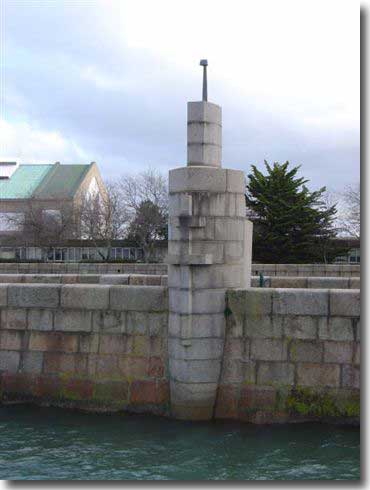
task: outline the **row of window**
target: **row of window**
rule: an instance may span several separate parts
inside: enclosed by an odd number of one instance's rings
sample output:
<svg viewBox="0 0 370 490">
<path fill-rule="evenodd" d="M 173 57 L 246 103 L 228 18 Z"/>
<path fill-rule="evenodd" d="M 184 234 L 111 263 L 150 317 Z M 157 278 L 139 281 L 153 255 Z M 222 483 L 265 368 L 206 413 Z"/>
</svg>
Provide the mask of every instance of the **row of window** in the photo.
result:
<svg viewBox="0 0 370 490">
<path fill-rule="evenodd" d="M 346 263 L 359 264 L 360 262 L 360 249 L 355 248 L 357 249 L 351 249 L 347 255 L 340 256 L 335 259 L 335 263 Z"/>
<path fill-rule="evenodd" d="M 48 250 L 47 255 L 47 260 L 53 262 L 78 262 L 82 260 L 105 260 L 107 253 L 107 248 L 77 247 L 53 247 Z M 115 247 L 111 249 L 110 260 L 139 260 L 143 258 L 143 253 L 141 249 L 133 247 Z M 42 252 L 40 248 L 36 247 L 20 247 L 15 249 L 15 258 L 22 260 L 42 260 Z"/>
</svg>

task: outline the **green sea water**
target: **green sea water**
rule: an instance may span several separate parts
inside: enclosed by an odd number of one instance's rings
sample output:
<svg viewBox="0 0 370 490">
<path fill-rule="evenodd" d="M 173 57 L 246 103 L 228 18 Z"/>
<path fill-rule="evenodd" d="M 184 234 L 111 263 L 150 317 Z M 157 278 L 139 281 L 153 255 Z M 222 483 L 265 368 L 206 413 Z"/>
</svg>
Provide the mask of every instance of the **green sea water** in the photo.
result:
<svg viewBox="0 0 370 490">
<path fill-rule="evenodd" d="M 321 424 L 297 424 L 273 426 L 258 426 L 225 422 L 208 423 L 195 423 L 176 421 L 158 417 L 121 414 L 107 415 L 96 415 L 58 409 L 23 406 L 0 407 L 0 479 L 7 480 L 330 480 L 351 480 L 360 478 L 360 434 L 358 428 L 333 426 Z"/>
</svg>

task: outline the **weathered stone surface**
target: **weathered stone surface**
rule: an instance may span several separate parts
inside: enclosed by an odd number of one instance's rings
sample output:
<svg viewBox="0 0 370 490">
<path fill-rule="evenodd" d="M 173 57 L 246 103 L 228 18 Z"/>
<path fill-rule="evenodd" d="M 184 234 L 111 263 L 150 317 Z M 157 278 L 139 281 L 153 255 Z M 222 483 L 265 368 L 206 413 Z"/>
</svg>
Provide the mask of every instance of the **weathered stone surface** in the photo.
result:
<svg viewBox="0 0 370 490">
<path fill-rule="evenodd" d="M 222 154 L 222 150 L 220 146 L 216 144 L 210 143 L 189 143 L 187 149 L 189 169 L 191 165 L 192 166 L 198 167 L 203 165 L 209 167 L 220 167 L 220 163 Z M 210 135 L 208 130 L 208 139 L 217 140 L 218 137 L 217 132 L 220 132 L 216 125 L 212 125 L 214 127 L 214 131 Z M 193 131 L 192 137 L 194 137 L 196 131 Z M 207 126 L 202 125 L 203 128 Z"/>
<path fill-rule="evenodd" d="M 95 284 L 99 283 L 100 276 L 96 274 L 84 274 L 79 276 L 79 283 L 82 284 Z M 94 264 L 89 264 L 92 265 Z"/>
<path fill-rule="evenodd" d="M 171 393 L 173 393 L 172 402 L 179 405 L 187 404 L 190 406 L 207 406 L 214 403 L 216 394 L 217 384 L 215 383 L 183 383 L 171 380 L 170 384 L 171 388 Z"/>
<path fill-rule="evenodd" d="M 360 316 L 360 290 L 348 290 L 344 291 L 340 290 L 330 290 L 330 314 L 333 316 L 356 317 Z"/>
<path fill-rule="evenodd" d="M 148 316 L 148 322 L 149 336 L 159 336 L 163 337 L 167 335 L 168 325 L 168 312 L 162 313 L 153 313 L 151 312 Z"/>
<path fill-rule="evenodd" d="M 28 330 L 40 330 L 49 331 L 53 329 L 53 313 L 51 310 L 43 309 L 30 309 L 28 312 Z"/>
<path fill-rule="evenodd" d="M 292 385 L 294 382 L 294 365 L 289 363 L 279 362 L 263 362 L 259 364 L 257 372 L 257 384 L 262 385 Z"/>
<path fill-rule="evenodd" d="M 257 360 L 270 361 L 282 361 L 287 360 L 287 341 L 280 339 L 252 339 L 251 344 L 251 359 Z"/>
<path fill-rule="evenodd" d="M 232 169 L 228 169 L 226 170 L 227 174 L 227 181 L 226 190 L 227 192 L 243 194 L 245 193 L 245 175 L 243 171 L 239 170 Z"/>
<path fill-rule="evenodd" d="M 59 306 L 60 285 L 29 284 L 15 285 L 8 285 L 8 302 L 9 306 L 37 308 L 40 307 L 51 308 Z"/>
<path fill-rule="evenodd" d="M 292 277 L 274 276 L 270 278 L 270 287 L 273 288 L 307 288 L 307 278 L 305 277 Z"/>
<path fill-rule="evenodd" d="M 8 302 L 8 284 L 0 284 L 0 307 L 2 307 L 7 306 Z"/>
<path fill-rule="evenodd" d="M 84 310 L 58 310 L 55 312 L 54 323 L 54 329 L 57 331 L 62 330 L 60 331 L 87 332 L 92 330 L 92 312 Z"/>
<path fill-rule="evenodd" d="M 321 288 L 334 289 L 332 288 L 341 289 L 348 289 L 349 285 L 349 278 L 325 277 L 308 277 L 307 280 L 307 288 Z"/>
<path fill-rule="evenodd" d="M 107 309 L 109 305 L 109 286 L 103 285 L 64 285 L 61 289 L 61 308 L 72 309 L 80 309 L 82 304 L 85 310 L 90 310 L 98 309 L 100 310 Z"/>
<path fill-rule="evenodd" d="M 321 321 L 321 318 L 317 320 L 317 317 L 305 316 L 285 316 L 281 319 L 284 331 L 284 335 L 287 337 L 301 339 L 314 339 L 317 337 L 318 325 Z M 279 318 L 274 315 L 273 320 L 275 324 L 279 323 Z M 326 318 L 324 318 L 324 319 L 326 323 Z"/>
<path fill-rule="evenodd" d="M 318 362 L 318 363 L 322 362 L 323 354 L 323 344 L 316 341 L 304 340 L 296 340 L 291 343 L 289 349 L 289 357 L 290 361 L 297 362 Z"/>
<path fill-rule="evenodd" d="M 229 359 L 227 358 L 223 360 L 222 371 L 222 376 L 221 378 L 223 383 L 256 383 L 256 363 L 253 361 L 241 359 Z"/>
<path fill-rule="evenodd" d="M 237 265 L 214 265 L 211 269 L 202 267 L 196 268 L 192 271 L 192 286 L 195 288 L 214 288 L 243 287 L 245 280 L 242 269 Z"/>
<path fill-rule="evenodd" d="M 330 317 L 319 323 L 319 338 L 326 340 L 349 341 L 354 340 L 354 336 L 352 324 L 352 320 L 350 318 L 334 317 Z"/>
<path fill-rule="evenodd" d="M 175 169 L 169 171 L 169 193 L 180 192 L 197 192 L 201 191 L 218 193 L 222 193 L 226 191 L 226 170 L 219 168 L 195 166 L 190 167 L 182 167 Z"/>
<path fill-rule="evenodd" d="M 92 329 L 94 332 L 109 333 L 126 333 L 127 330 L 126 325 L 126 318 L 127 314 L 123 311 L 112 311 L 106 310 L 104 311 L 94 311 L 92 314 Z"/>
<path fill-rule="evenodd" d="M 168 402 L 169 398 L 169 387 L 167 382 L 155 381 L 149 380 L 147 381 L 144 380 L 140 381 L 135 381 L 131 384 L 130 393 L 130 403 L 135 404 L 164 404 Z"/>
<path fill-rule="evenodd" d="M 205 122 L 217 124 L 222 126 L 222 109 L 219 105 L 205 101 L 200 101 L 192 102 L 192 101 L 187 103 L 187 114 L 188 122 Z"/>
<path fill-rule="evenodd" d="M 106 335 L 101 335 L 100 340 L 99 352 L 103 354 L 122 354 L 127 352 L 127 336 L 104 334 Z"/>
<path fill-rule="evenodd" d="M 23 332 L 16 331 L 10 330 L 3 330 L 5 331 L 0 331 L 0 349 L 3 350 L 21 350 L 22 346 Z"/>
<path fill-rule="evenodd" d="M 181 340 L 176 338 L 170 338 L 168 341 L 168 351 L 170 358 L 183 360 L 190 359 L 196 360 L 213 359 L 221 359 L 223 350 L 223 339 L 201 339 L 199 338 L 191 342 L 189 346 L 184 346 Z"/>
<path fill-rule="evenodd" d="M 30 274 L 26 274 L 22 276 L 23 280 L 22 282 L 27 283 L 32 283 L 53 284 L 60 284 L 62 279 L 62 275 L 50 274 L 45 274 L 41 275 L 35 274 L 36 275 Z"/>
<path fill-rule="evenodd" d="M 27 329 L 27 309 L 5 309 L 1 311 L 1 327 L 4 329 Z"/>
<path fill-rule="evenodd" d="M 81 334 L 79 337 L 79 351 L 82 353 L 97 353 L 99 349 L 99 342 L 100 336 L 97 334 L 84 333 L 86 334 Z"/>
<path fill-rule="evenodd" d="M 250 341 L 242 341 L 239 339 L 228 336 L 225 340 L 223 354 L 225 359 L 249 359 Z"/>
<path fill-rule="evenodd" d="M 115 402 L 119 400 L 127 400 L 128 396 L 128 383 L 125 381 L 105 381 L 101 382 L 94 383 L 94 398 L 103 401 L 110 402 Z"/>
<path fill-rule="evenodd" d="M 245 257 L 244 256 L 244 246 L 243 242 L 239 241 L 228 241 L 224 243 L 224 261 L 229 267 L 233 264 L 237 264 L 237 268 L 236 266 L 235 269 L 239 268 L 238 276 L 242 275 L 241 279 L 236 276 L 235 285 L 237 287 L 247 287 L 246 280 L 243 276 L 244 272 L 243 268 L 240 266 Z"/>
<path fill-rule="evenodd" d="M 150 377 L 157 378 L 161 378 L 163 377 L 165 373 L 166 367 L 161 357 L 150 357 L 149 359 L 148 376 Z"/>
<path fill-rule="evenodd" d="M 100 280 L 99 283 L 101 284 L 116 285 L 128 285 L 129 283 L 129 278 L 130 276 L 126 274 L 111 274 L 107 275 L 104 275 L 100 276 Z"/>
<path fill-rule="evenodd" d="M 112 286 L 110 289 L 110 308 L 114 310 L 141 311 L 166 311 L 168 308 L 168 297 L 167 288 L 160 286 Z"/>
<path fill-rule="evenodd" d="M 66 399 L 77 400 L 84 400 L 93 398 L 94 384 L 91 380 L 81 379 L 75 378 L 77 379 L 68 379 L 63 387 L 63 395 Z"/>
<path fill-rule="evenodd" d="M 21 368 L 23 373 L 41 374 L 42 370 L 43 362 L 43 352 L 23 352 L 22 355 Z"/>
<path fill-rule="evenodd" d="M 221 337 L 224 335 L 225 327 L 225 319 L 223 314 L 209 314 L 183 315 L 172 313 L 170 313 L 169 318 L 170 329 L 169 334 L 170 337 L 186 338 Z"/>
<path fill-rule="evenodd" d="M 345 387 L 356 388 L 360 388 L 360 368 L 349 365 L 343 365 L 342 370 L 342 386 Z"/>
<path fill-rule="evenodd" d="M 360 289 L 361 285 L 361 281 L 360 277 L 351 277 L 349 280 L 349 288 L 352 289 Z"/>
<path fill-rule="evenodd" d="M 216 217 L 215 220 L 215 240 L 232 241 L 242 241 L 244 237 L 244 219 L 242 218 L 238 219 L 225 217 L 225 218 Z"/>
<path fill-rule="evenodd" d="M 130 310 L 127 314 L 127 321 L 126 332 L 131 335 L 146 335 L 148 328 L 148 313 L 144 312 L 131 312 Z"/>
<path fill-rule="evenodd" d="M 94 354 L 90 354 L 88 357 L 88 361 L 87 365 L 89 377 L 90 376 L 101 379 L 118 380 L 122 380 L 122 374 L 119 369 L 118 365 L 119 355 L 113 354 L 100 355 Z"/>
<path fill-rule="evenodd" d="M 4 351 L 0 351 L 0 371 L 3 371 L 7 373 L 16 373 L 18 369 L 20 358 L 20 353 L 16 351 L 10 351 L 2 350 Z"/>
<path fill-rule="evenodd" d="M 356 342 L 354 345 L 354 364 L 359 365 L 360 363 L 361 346 L 359 342 Z"/>
<path fill-rule="evenodd" d="M 217 398 L 215 412 L 215 418 L 226 419 L 234 419 L 238 418 L 239 392 L 239 388 L 235 386 L 231 385 L 220 385 L 217 391 Z"/>
<path fill-rule="evenodd" d="M 278 318 L 270 316 L 262 316 L 261 318 L 257 318 L 253 316 L 246 315 L 244 323 L 244 330 L 245 336 L 249 337 L 260 338 L 280 338 L 282 335 L 282 322 L 278 322 Z"/>
<path fill-rule="evenodd" d="M 187 360 L 173 359 L 169 358 L 169 363 L 171 378 L 177 381 L 184 382 L 201 383 L 205 382 L 210 383 L 214 383 L 218 382 L 220 372 L 221 362 L 220 360 Z"/>
<path fill-rule="evenodd" d="M 73 354 L 57 353 L 45 352 L 44 355 L 44 361 L 43 370 L 45 374 L 54 374 L 59 375 L 65 373 L 69 373 L 83 375 L 87 375 L 87 354 Z"/>
<path fill-rule="evenodd" d="M 275 406 L 276 400 L 276 388 L 269 386 L 255 386 L 247 385 L 242 387 L 240 394 L 239 408 L 243 410 L 245 408 L 249 409 L 262 408 L 271 409 Z"/>
<path fill-rule="evenodd" d="M 353 342 L 344 342 L 328 341 L 324 341 L 324 352 L 325 350 L 324 358 L 324 362 L 331 363 L 351 363 L 353 354 Z"/>
<path fill-rule="evenodd" d="M 297 365 L 297 382 L 299 385 L 316 387 L 319 386 L 339 386 L 340 382 L 340 366 L 337 364 L 326 364 L 302 363 Z"/>
<path fill-rule="evenodd" d="M 245 315 L 256 319 L 260 319 L 266 315 L 270 315 L 272 311 L 272 296 L 273 292 L 265 288 L 254 289 L 249 287 L 245 292 Z"/>
<path fill-rule="evenodd" d="M 225 291 L 222 289 L 200 289 L 196 290 L 176 289 L 169 289 L 169 299 L 170 311 L 174 313 L 185 314 L 193 313 L 191 314 L 223 313 L 225 309 Z"/>
<path fill-rule="evenodd" d="M 273 313 L 279 315 L 301 315 L 324 316 L 328 315 L 328 292 L 325 290 L 316 290 L 312 289 L 310 290 L 300 289 L 296 290 L 288 289 L 278 289 L 273 291 Z"/>
<path fill-rule="evenodd" d="M 34 331 L 30 333 L 29 344 L 29 351 L 67 352 L 77 352 L 78 348 L 78 336 L 76 335 L 59 332 L 38 332 Z"/>
<path fill-rule="evenodd" d="M 118 365 L 120 374 L 129 381 L 142 379 L 147 377 L 148 373 L 149 361 L 147 358 L 143 357 L 126 356 L 124 357 L 118 357 Z"/>
</svg>

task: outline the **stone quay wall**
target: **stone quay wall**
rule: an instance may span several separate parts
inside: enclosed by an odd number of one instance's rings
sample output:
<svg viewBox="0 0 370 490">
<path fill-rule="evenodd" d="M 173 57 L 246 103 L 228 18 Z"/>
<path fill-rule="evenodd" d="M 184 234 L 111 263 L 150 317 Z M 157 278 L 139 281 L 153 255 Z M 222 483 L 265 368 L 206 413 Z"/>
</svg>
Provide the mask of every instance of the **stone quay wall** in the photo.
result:
<svg viewBox="0 0 370 490">
<path fill-rule="evenodd" d="M 164 264 L 122 263 L 64 263 L 8 263 L 0 262 L 0 274 L 93 274 L 97 275 L 128 274 L 167 275 L 168 265 Z M 349 277 L 360 276 L 360 265 L 338 264 L 252 264 L 252 275 L 258 275 L 261 271 L 264 276 L 294 276 L 317 277 Z"/>
<path fill-rule="evenodd" d="M 338 419 L 358 421 L 360 406 L 360 290 L 261 289 L 229 290 L 227 294 L 227 321 L 221 380 L 219 384 L 215 414 L 216 418 L 232 418 L 257 423 L 308 420 L 329 420 Z"/>
<path fill-rule="evenodd" d="M 91 274 L 0 274 L 0 283 L 52 284 L 96 284 L 121 285 L 166 286 L 168 282 L 167 275 L 128 274 L 109 274 L 105 275 Z"/>
<path fill-rule="evenodd" d="M 295 276 L 318 277 L 347 277 L 360 276 L 360 265 L 344 264 L 252 264 L 252 274 L 257 275 L 261 273 L 266 276 Z"/>
<path fill-rule="evenodd" d="M 32 401 L 40 404 L 73 407 L 96 411 L 121 410 L 167 414 L 169 409 L 169 390 L 167 368 L 167 340 L 168 306 L 167 289 L 159 286 L 124 286 L 0 284 L 0 393 L 3 402 Z"/>
<path fill-rule="evenodd" d="M 264 276 L 264 288 L 297 288 L 320 289 L 360 289 L 360 277 L 325 277 L 277 276 Z M 251 287 L 259 287 L 260 281 L 259 277 L 253 276 L 251 279 Z"/>
<path fill-rule="evenodd" d="M 58 284 L 94 284 L 149 285 L 157 285 L 168 286 L 168 275 L 126 274 L 111 274 L 107 275 L 85 274 L 0 274 L 0 283 L 35 283 Z M 286 288 L 341 289 L 360 289 L 360 277 L 318 277 L 264 276 L 264 287 L 271 288 Z M 259 287 L 260 281 L 259 277 L 253 276 L 251 282 L 251 287 Z"/>
<path fill-rule="evenodd" d="M 168 352 L 174 345 L 168 346 L 168 289 L 162 286 L 101 285 L 85 284 L 10 284 L 0 284 L 0 399 L 5 403 L 32 401 L 38 404 L 72 407 L 96 411 L 112 411 L 119 410 L 176 416 L 171 405 L 170 382 L 177 375 L 169 369 Z M 226 292 L 225 329 L 221 346 L 221 372 L 218 380 L 211 379 L 218 387 L 212 417 L 256 423 L 284 422 L 310 420 L 359 421 L 360 357 L 360 290 L 247 288 L 230 290 Z M 203 359 L 213 348 L 199 331 L 199 338 L 193 337 L 191 366 L 198 360 L 200 370 Z M 206 383 L 207 371 L 198 372 Z"/>
</svg>

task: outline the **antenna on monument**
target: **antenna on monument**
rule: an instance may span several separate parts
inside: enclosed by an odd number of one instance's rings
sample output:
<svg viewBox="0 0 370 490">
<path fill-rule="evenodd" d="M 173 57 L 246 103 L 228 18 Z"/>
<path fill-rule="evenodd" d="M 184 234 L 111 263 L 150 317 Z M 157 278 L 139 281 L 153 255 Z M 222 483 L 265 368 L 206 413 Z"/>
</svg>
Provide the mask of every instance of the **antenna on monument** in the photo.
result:
<svg viewBox="0 0 370 490">
<path fill-rule="evenodd" d="M 203 86 L 202 99 L 203 101 L 207 101 L 208 100 L 207 87 L 207 71 L 208 61 L 207 59 L 203 59 L 201 60 L 200 61 L 200 66 L 203 66 Z"/>
</svg>

